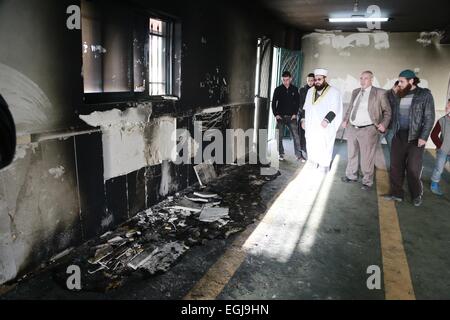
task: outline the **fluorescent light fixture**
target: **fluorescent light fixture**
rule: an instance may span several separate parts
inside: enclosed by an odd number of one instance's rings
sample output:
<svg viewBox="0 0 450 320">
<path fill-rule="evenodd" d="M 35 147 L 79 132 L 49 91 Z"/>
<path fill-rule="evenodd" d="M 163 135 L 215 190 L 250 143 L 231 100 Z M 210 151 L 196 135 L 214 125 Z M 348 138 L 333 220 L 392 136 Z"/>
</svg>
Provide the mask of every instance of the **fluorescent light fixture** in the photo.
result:
<svg viewBox="0 0 450 320">
<path fill-rule="evenodd" d="M 389 18 L 381 17 L 351 17 L 349 18 L 328 18 L 329 22 L 334 23 L 354 22 L 385 22 L 389 20 Z"/>
</svg>

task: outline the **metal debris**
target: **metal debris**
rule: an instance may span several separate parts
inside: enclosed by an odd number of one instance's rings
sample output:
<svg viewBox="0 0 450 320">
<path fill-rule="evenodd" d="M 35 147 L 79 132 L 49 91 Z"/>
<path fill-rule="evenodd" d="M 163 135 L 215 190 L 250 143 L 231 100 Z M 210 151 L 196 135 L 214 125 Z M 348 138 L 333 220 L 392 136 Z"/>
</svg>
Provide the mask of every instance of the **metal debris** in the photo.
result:
<svg viewBox="0 0 450 320">
<path fill-rule="evenodd" d="M 206 199 L 202 198 L 195 198 L 186 196 L 185 198 L 191 201 L 198 202 L 207 203 L 210 202 Z"/>
<path fill-rule="evenodd" d="M 144 264 L 157 252 L 158 252 L 158 248 L 155 248 L 157 249 L 143 251 L 131 259 L 127 266 L 135 270 Z"/>
<path fill-rule="evenodd" d="M 260 166 L 241 166 L 223 169 L 221 176 L 202 189 L 197 185 L 176 193 L 151 208 L 137 214 L 114 231 L 108 231 L 98 238 L 86 244 L 84 249 L 80 249 L 85 258 L 78 258 L 76 264 L 80 265 L 81 270 L 88 270 L 84 276 L 84 290 L 105 291 L 116 287 L 123 283 L 132 272 L 142 272 L 148 274 L 167 271 L 191 246 L 203 244 L 211 239 L 220 238 L 227 238 L 231 235 L 242 230 L 248 225 L 254 222 L 256 216 L 264 212 L 265 208 L 261 203 L 260 194 L 261 185 L 268 181 L 267 176 L 260 176 Z M 61 284 L 65 283 L 66 275 L 63 267 L 60 272 Z M 269 180 L 275 177 L 269 176 Z"/>
<path fill-rule="evenodd" d="M 205 222 L 213 222 L 223 218 L 229 217 L 229 209 L 227 208 L 220 208 L 212 207 L 210 208 L 204 208 L 201 212 L 200 217 L 199 215 L 199 220 Z"/>
<path fill-rule="evenodd" d="M 217 175 L 213 164 L 203 163 L 193 167 L 200 185 L 205 186 L 217 178 Z"/>
<path fill-rule="evenodd" d="M 67 255 L 71 252 L 72 252 L 74 248 L 72 247 L 70 247 L 59 253 L 50 258 L 50 261 L 56 261 Z"/>
<path fill-rule="evenodd" d="M 108 240 L 108 243 L 112 243 L 123 242 L 124 240 L 121 236 L 117 236 Z"/>
<path fill-rule="evenodd" d="M 193 212 L 201 212 L 202 208 L 202 206 L 194 202 L 187 199 L 182 199 L 184 198 L 180 199 L 173 205 L 167 208 L 172 208 L 172 209 L 188 211 Z"/>
<path fill-rule="evenodd" d="M 202 198 L 219 198 L 219 195 L 218 194 L 203 192 L 201 192 L 198 191 L 193 193 L 194 195 Z"/>
<path fill-rule="evenodd" d="M 166 272 L 170 267 L 189 247 L 183 245 L 178 242 L 169 242 L 171 243 L 164 244 L 161 248 L 157 248 L 140 266 L 140 268 L 151 274 L 154 274 L 159 271 Z"/>
<path fill-rule="evenodd" d="M 100 236 L 100 238 L 104 238 L 113 233 L 111 232 L 113 231 L 109 231 Z"/>
</svg>

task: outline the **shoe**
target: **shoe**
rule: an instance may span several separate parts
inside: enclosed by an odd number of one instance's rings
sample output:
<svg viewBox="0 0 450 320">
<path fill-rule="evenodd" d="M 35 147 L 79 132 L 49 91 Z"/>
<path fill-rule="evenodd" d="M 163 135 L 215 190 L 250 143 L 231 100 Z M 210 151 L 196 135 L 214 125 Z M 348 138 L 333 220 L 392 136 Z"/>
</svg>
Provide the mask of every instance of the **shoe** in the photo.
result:
<svg viewBox="0 0 450 320">
<path fill-rule="evenodd" d="M 444 195 L 440 188 L 439 184 L 436 182 L 432 182 L 430 188 L 432 192 L 433 193 L 439 196 L 440 196 Z"/>
<path fill-rule="evenodd" d="M 400 197 L 397 197 L 393 195 L 389 194 L 385 194 L 387 195 L 383 195 L 383 198 L 388 201 L 392 201 L 401 202 L 404 200 Z"/>
<path fill-rule="evenodd" d="M 413 201 L 414 206 L 418 207 L 422 205 L 423 201 L 422 196 L 417 196 L 419 197 L 416 197 Z"/>
<path fill-rule="evenodd" d="M 350 179 L 346 176 L 345 176 L 341 178 L 341 181 L 346 183 L 353 182 L 357 182 L 357 179 Z"/>
<path fill-rule="evenodd" d="M 301 155 L 304 160 L 307 161 L 308 158 L 307 155 L 306 151 L 301 151 Z"/>
<path fill-rule="evenodd" d="M 279 155 L 279 159 L 278 157 L 279 161 L 284 161 L 285 159 L 284 160 L 284 155 Z"/>
<path fill-rule="evenodd" d="M 363 190 L 368 191 L 372 190 L 372 186 L 367 185 L 363 184 L 361 188 Z"/>
<path fill-rule="evenodd" d="M 306 160 L 303 156 L 299 156 L 298 155 L 297 160 L 302 162 L 303 163 L 307 162 L 306 161 Z"/>
</svg>

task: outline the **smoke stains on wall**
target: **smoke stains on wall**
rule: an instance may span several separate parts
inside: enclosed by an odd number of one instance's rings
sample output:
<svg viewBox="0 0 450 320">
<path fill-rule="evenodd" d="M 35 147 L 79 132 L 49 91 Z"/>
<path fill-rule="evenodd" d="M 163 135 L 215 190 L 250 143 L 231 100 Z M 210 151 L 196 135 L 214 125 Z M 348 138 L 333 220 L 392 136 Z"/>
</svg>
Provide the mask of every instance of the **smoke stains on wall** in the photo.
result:
<svg viewBox="0 0 450 320">
<path fill-rule="evenodd" d="M 16 159 L 10 167 L 0 172 L 0 201 L 1 205 L 0 218 L 2 222 L 2 229 L 0 241 L 2 261 L 8 262 L 7 269 L 0 270 L 0 274 L 16 274 L 74 244 L 81 243 L 82 239 L 77 191 L 78 190 L 74 149 L 74 137 L 64 140 L 53 140 L 41 142 L 33 148 L 24 148 L 21 157 Z M 8 269 L 15 266 L 15 269 Z"/>
<path fill-rule="evenodd" d="M 264 36 L 272 39 L 275 45 L 285 46 L 286 26 L 263 10 L 241 1 L 153 1 L 120 1 L 120 5 L 134 11 L 172 18 L 176 23 L 174 78 L 176 101 L 155 97 L 137 98 L 137 94 L 119 102 L 112 99 L 106 103 L 85 100 L 83 88 L 83 53 L 110 55 L 115 47 L 96 44 L 82 44 L 82 30 L 69 30 L 66 26 L 66 8 L 71 5 L 82 5 L 80 0 L 46 0 L 37 2 L 33 0 L 2 0 L 0 4 L 0 39 L 7 44 L 0 47 L 0 92 L 11 108 L 21 142 L 18 146 L 13 164 L 0 173 L 0 284 L 5 282 L 35 267 L 56 253 L 104 232 L 177 191 L 197 182 L 192 163 L 173 164 L 176 140 L 183 139 L 192 146 L 189 158 L 193 157 L 198 146 L 192 141 L 194 116 L 204 108 L 241 105 L 246 107 L 229 109 L 229 117 L 219 125 L 221 131 L 234 126 L 246 128 L 252 123 L 257 38 Z M 174 134 L 177 128 L 188 130 L 180 138 Z"/>
<path fill-rule="evenodd" d="M 0 5 L 0 37 L 2 44 L 0 48 L 0 91 L 11 108 L 16 122 L 19 135 L 24 134 L 64 130 L 76 124 L 75 107 L 82 101 L 81 54 L 81 30 L 70 30 L 66 27 L 67 7 L 71 5 L 80 5 L 80 0 L 47 0 L 38 2 L 31 0 L 18 1 L 14 0 L 1 0 Z"/>
</svg>

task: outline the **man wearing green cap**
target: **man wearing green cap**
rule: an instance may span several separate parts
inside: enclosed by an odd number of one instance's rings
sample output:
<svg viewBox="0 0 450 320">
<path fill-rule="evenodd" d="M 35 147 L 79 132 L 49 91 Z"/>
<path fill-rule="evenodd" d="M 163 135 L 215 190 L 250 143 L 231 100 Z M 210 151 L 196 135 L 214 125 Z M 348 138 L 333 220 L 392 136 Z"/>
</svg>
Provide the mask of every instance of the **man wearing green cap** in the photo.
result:
<svg viewBox="0 0 450 320">
<path fill-rule="evenodd" d="M 409 190 L 411 194 L 414 206 L 419 206 L 422 204 L 423 188 L 421 179 L 423 156 L 425 145 L 434 124 L 435 116 L 434 100 L 430 90 L 418 86 L 419 79 L 412 70 L 404 70 L 399 75 L 398 94 L 399 98 L 393 107 L 392 112 L 392 128 L 394 135 L 392 142 L 390 161 L 391 162 L 390 177 L 390 193 L 384 196 L 386 200 L 402 201 L 404 197 L 403 182 L 406 174 Z"/>
</svg>

